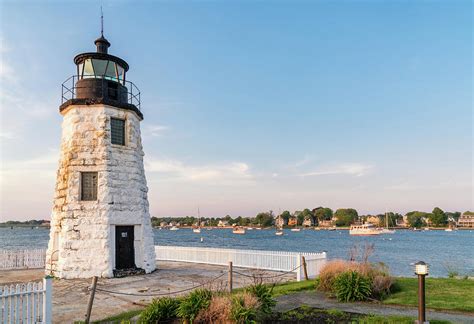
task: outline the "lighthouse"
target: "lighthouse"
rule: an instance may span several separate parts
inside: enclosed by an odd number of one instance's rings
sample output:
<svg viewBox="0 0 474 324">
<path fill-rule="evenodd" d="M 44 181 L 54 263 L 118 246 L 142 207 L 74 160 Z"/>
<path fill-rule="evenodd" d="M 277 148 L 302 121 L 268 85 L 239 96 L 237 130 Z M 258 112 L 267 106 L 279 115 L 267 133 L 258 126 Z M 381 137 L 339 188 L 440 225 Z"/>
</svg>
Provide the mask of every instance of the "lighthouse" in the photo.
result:
<svg viewBox="0 0 474 324">
<path fill-rule="evenodd" d="M 140 123 L 144 118 L 140 104 L 140 91 L 127 77 L 129 66 L 125 60 L 108 53 L 110 43 L 102 34 L 95 42 L 97 52 L 87 52 L 75 56 L 76 73 L 62 84 L 62 103 L 59 110 L 63 117 L 60 156 L 51 219 L 50 237 L 46 259 L 46 273 L 61 278 L 113 277 L 139 273 L 149 273 L 155 269 L 155 254 L 147 194 L 148 190 L 144 170 Z"/>
</svg>

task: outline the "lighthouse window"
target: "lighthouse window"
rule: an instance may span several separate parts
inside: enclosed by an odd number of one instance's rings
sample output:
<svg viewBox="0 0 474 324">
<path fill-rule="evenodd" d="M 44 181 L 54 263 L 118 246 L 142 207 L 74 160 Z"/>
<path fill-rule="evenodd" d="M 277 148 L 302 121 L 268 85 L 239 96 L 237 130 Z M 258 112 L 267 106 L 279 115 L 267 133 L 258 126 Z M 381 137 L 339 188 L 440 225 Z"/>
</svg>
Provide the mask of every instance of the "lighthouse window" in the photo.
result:
<svg viewBox="0 0 474 324">
<path fill-rule="evenodd" d="M 94 68 L 95 74 L 97 77 L 105 75 L 105 73 L 108 61 L 104 60 L 94 59 L 92 59 L 92 63 Z"/>
<path fill-rule="evenodd" d="M 117 64 L 118 79 L 119 79 L 122 84 L 122 80 L 126 79 L 124 77 L 124 70 L 122 66 L 121 68 L 121 66 Z"/>
<path fill-rule="evenodd" d="M 125 120 L 115 118 L 111 118 L 111 143 L 114 144 L 121 145 L 125 145 Z"/>
<path fill-rule="evenodd" d="M 115 69 L 115 63 L 111 61 L 109 61 L 107 66 L 106 73 L 106 78 L 108 79 L 112 79 L 116 81 L 117 77 Z"/>
<path fill-rule="evenodd" d="M 84 65 L 85 64 L 81 63 L 79 64 L 78 65 L 78 74 L 80 80 L 82 78 L 82 74 Z"/>
<path fill-rule="evenodd" d="M 92 201 L 97 200 L 97 185 L 98 173 L 96 172 L 82 172 L 81 175 L 81 200 L 86 201 Z"/>
<path fill-rule="evenodd" d="M 83 74 L 84 78 L 90 77 L 89 78 L 94 76 L 94 72 L 91 60 L 90 59 L 86 59 L 84 63 L 84 70 Z"/>
</svg>

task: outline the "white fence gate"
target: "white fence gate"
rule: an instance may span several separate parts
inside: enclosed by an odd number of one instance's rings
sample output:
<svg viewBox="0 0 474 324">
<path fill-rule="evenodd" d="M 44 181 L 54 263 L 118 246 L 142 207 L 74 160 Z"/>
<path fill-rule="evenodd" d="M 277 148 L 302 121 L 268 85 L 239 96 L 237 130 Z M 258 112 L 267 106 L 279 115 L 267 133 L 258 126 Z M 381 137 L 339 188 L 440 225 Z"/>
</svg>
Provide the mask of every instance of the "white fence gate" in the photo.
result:
<svg viewBox="0 0 474 324">
<path fill-rule="evenodd" d="M 313 278 L 317 276 L 321 268 L 326 262 L 326 252 L 316 253 L 303 253 L 278 251 L 244 250 L 192 247 L 166 246 L 155 246 L 156 258 L 163 261 L 173 261 L 197 263 L 220 265 L 228 265 L 229 260 L 233 262 L 233 266 L 237 267 L 278 271 L 291 271 L 296 273 L 298 282 L 303 277 L 302 256 L 304 256 L 306 261 L 307 267 L 308 277 Z"/>
<path fill-rule="evenodd" d="M 45 268 L 46 249 L 31 249 L 29 250 L 0 250 L 0 270 L 18 269 L 39 268 Z"/>
<path fill-rule="evenodd" d="M 12 323 L 17 323 L 30 324 L 39 323 L 50 324 L 52 319 L 52 278 L 46 278 L 41 282 L 32 282 L 14 285 L 0 287 L 0 322 L 5 324 Z"/>
</svg>

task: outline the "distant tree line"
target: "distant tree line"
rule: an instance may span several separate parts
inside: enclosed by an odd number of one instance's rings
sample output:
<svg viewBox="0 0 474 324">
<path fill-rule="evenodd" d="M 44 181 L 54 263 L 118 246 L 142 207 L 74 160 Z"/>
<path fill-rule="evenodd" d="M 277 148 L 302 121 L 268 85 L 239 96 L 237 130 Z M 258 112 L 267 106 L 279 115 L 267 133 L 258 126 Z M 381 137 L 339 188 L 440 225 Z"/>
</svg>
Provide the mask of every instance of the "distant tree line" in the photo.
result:
<svg viewBox="0 0 474 324">
<path fill-rule="evenodd" d="M 398 213 L 390 212 L 374 215 L 359 215 L 356 209 L 350 208 L 341 208 L 334 211 L 330 208 L 321 206 L 313 209 L 307 208 L 301 211 L 296 211 L 292 213 L 286 210 L 277 215 L 272 211 L 258 213 L 255 217 L 248 217 L 238 216 L 234 218 L 229 215 L 222 217 L 200 218 L 209 226 L 218 226 L 220 221 L 224 221 L 231 226 L 253 226 L 270 227 L 275 225 L 277 217 L 281 217 L 287 225 L 291 218 L 296 218 L 296 225 L 301 226 L 306 219 L 310 219 L 312 224 L 317 225 L 323 222 L 330 223 L 336 226 L 349 226 L 357 222 L 364 222 L 374 217 L 379 220 L 380 225 L 386 224 L 390 227 L 396 226 L 398 222 L 403 220 L 404 216 Z M 449 224 L 449 221 L 457 221 L 461 214 L 460 212 L 445 212 L 436 206 L 431 213 L 416 211 L 408 212 L 405 217 L 409 227 L 420 227 L 429 225 L 434 226 L 445 226 Z M 178 222 L 184 226 L 191 226 L 197 224 L 199 220 L 196 216 L 186 216 L 184 217 L 152 217 L 152 226 L 159 226 L 163 222 L 169 223 L 173 221 Z"/>
</svg>

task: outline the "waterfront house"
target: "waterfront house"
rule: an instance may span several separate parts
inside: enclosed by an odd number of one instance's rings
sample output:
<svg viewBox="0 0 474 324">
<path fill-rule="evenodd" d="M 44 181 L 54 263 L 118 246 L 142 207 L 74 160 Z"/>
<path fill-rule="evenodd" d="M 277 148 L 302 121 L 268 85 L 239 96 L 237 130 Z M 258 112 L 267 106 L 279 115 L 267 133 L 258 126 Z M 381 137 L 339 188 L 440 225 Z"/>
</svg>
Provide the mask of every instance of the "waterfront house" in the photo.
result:
<svg viewBox="0 0 474 324">
<path fill-rule="evenodd" d="M 291 216 L 288 221 L 288 226 L 296 226 L 297 224 L 297 216 Z"/>
<path fill-rule="evenodd" d="M 163 221 L 161 222 L 160 223 L 160 227 L 166 227 L 168 225 L 167 222 Z"/>
<path fill-rule="evenodd" d="M 325 220 L 319 221 L 319 227 L 333 227 L 335 222 L 335 219 L 334 218 L 330 220 Z"/>
<path fill-rule="evenodd" d="M 460 216 L 457 223 L 458 227 L 470 228 L 474 228 L 474 212 L 466 211 Z"/>
<path fill-rule="evenodd" d="M 278 215 L 275 220 L 275 224 L 276 226 L 281 228 L 282 227 L 286 225 L 287 225 L 287 223 L 285 219 L 285 218 L 280 215 Z"/>
<path fill-rule="evenodd" d="M 376 226 L 380 226 L 381 222 L 380 218 L 379 216 L 369 215 L 368 215 L 365 220 L 366 223 L 372 224 Z"/>
<path fill-rule="evenodd" d="M 314 225 L 313 217 L 309 216 L 306 216 L 304 220 L 302 225 L 306 227 L 309 227 Z"/>
<path fill-rule="evenodd" d="M 225 227 L 229 226 L 229 224 L 227 220 L 219 220 L 218 225 L 216 226 L 221 227 Z"/>
</svg>

